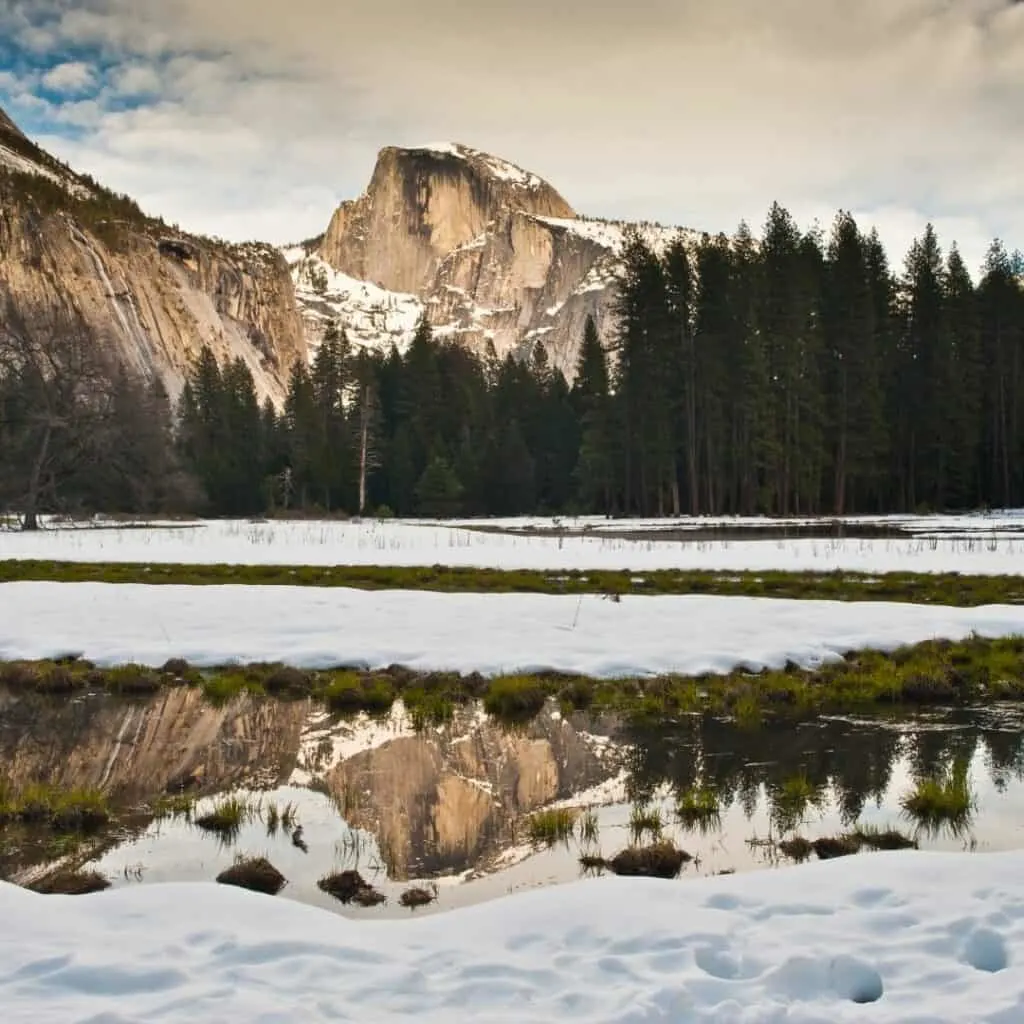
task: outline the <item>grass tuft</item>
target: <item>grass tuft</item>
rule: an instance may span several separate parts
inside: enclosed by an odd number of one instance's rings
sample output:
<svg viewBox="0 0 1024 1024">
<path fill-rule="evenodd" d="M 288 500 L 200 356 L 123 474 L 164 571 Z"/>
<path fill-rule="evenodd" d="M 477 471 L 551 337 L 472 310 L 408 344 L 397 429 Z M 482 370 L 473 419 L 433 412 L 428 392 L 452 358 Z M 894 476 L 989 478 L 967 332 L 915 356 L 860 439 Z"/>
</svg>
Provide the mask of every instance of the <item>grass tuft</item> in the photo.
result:
<svg viewBox="0 0 1024 1024">
<path fill-rule="evenodd" d="M 82 871 L 60 870 L 30 884 L 25 887 L 36 893 L 51 895 L 85 895 L 103 891 L 111 887 L 109 879 L 95 871 Z"/>
<path fill-rule="evenodd" d="M 653 842 L 661 837 L 664 828 L 664 824 L 660 808 L 654 807 L 649 807 L 642 805 L 634 805 L 631 810 L 629 826 L 633 844 L 641 843 L 645 835 L 649 834 Z"/>
<path fill-rule="evenodd" d="M 330 874 L 320 879 L 317 884 L 321 890 L 346 905 L 354 902 L 362 906 L 371 906 L 385 902 L 385 897 L 364 879 L 358 871 L 352 869 Z"/>
<path fill-rule="evenodd" d="M 220 873 L 215 880 L 219 883 L 244 888 L 267 895 L 277 895 L 287 883 L 283 875 L 265 858 L 239 856 L 233 865 Z"/>
<path fill-rule="evenodd" d="M 678 848 L 670 840 L 662 840 L 647 846 L 631 846 L 621 851 L 607 863 L 607 867 L 616 875 L 637 877 L 653 877 L 669 879 L 678 877 L 684 864 L 693 859 L 691 855 Z"/>
<path fill-rule="evenodd" d="M 576 822 L 577 810 L 570 808 L 554 808 L 536 812 L 527 819 L 527 831 L 531 844 L 553 846 L 560 842 L 567 842 L 572 838 Z"/>
<path fill-rule="evenodd" d="M 945 777 L 934 777 L 919 779 L 912 790 L 903 796 L 901 803 L 903 810 L 915 823 L 918 828 L 927 831 L 938 831 L 948 826 L 955 831 L 966 827 L 974 810 L 975 802 L 970 786 L 968 770 L 965 765 L 956 765 Z"/>
<path fill-rule="evenodd" d="M 796 863 L 804 863 L 809 859 L 814 849 L 813 844 L 805 838 L 799 835 L 778 843 L 778 848 L 782 854 Z"/>
<path fill-rule="evenodd" d="M 431 888 L 413 887 L 404 891 L 399 898 L 400 905 L 405 908 L 416 909 L 431 904 L 438 899 L 438 888 L 434 884 Z"/>
<path fill-rule="evenodd" d="M 527 676 L 504 676 L 492 680 L 484 697 L 484 707 L 488 714 L 499 719 L 509 721 L 526 721 L 535 717 L 543 708 L 547 699 L 547 690 L 538 678 Z"/>
<path fill-rule="evenodd" d="M 194 824 L 202 830 L 215 833 L 225 839 L 232 840 L 237 837 L 243 826 L 251 822 L 256 813 L 256 806 L 241 798 L 233 795 L 218 800 L 211 810 L 194 818 Z"/>
<path fill-rule="evenodd" d="M 676 813 L 681 825 L 688 830 L 696 830 L 703 834 L 721 827 L 721 809 L 718 794 L 713 790 L 703 786 L 688 790 L 677 798 Z"/>
</svg>

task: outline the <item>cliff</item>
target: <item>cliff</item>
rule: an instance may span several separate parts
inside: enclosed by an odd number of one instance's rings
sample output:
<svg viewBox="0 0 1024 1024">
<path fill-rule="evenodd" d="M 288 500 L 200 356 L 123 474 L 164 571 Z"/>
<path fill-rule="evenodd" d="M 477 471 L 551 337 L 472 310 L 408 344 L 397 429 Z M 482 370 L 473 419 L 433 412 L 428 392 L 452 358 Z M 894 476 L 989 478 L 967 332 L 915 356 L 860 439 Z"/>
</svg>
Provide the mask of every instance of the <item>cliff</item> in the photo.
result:
<svg viewBox="0 0 1024 1024">
<path fill-rule="evenodd" d="M 498 355 L 527 355 L 538 344 L 545 346 L 551 363 L 572 378 L 586 317 L 593 316 L 601 333 L 608 333 L 618 256 L 628 225 L 580 219 L 559 193 L 542 179 L 503 160 L 457 144 L 413 149 L 383 149 L 366 191 L 359 199 L 341 204 L 322 239 L 286 251 L 310 343 L 316 345 L 328 320 L 337 318 L 357 344 L 374 346 L 406 343 L 421 312 L 425 312 L 438 337 L 452 337 L 481 352 L 492 344 Z M 678 236 L 693 244 L 697 233 L 649 225 L 633 225 L 658 249 Z"/>
<path fill-rule="evenodd" d="M 0 110 L 0 297 L 23 315 L 31 327 L 43 331 L 52 323 L 80 318 L 96 341 L 112 346 L 116 358 L 150 377 L 160 377 L 173 397 L 180 391 L 188 363 L 205 342 L 221 359 L 241 357 L 251 368 L 260 395 L 280 400 L 293 360 L 305 357 L 305 340 L 287 262 L 277 250 L 263 245 L 234 246 L 181 233 L 144 214 L 127 197 L 117 196 L 58 162 L 26 139 Z"/>
</svg>

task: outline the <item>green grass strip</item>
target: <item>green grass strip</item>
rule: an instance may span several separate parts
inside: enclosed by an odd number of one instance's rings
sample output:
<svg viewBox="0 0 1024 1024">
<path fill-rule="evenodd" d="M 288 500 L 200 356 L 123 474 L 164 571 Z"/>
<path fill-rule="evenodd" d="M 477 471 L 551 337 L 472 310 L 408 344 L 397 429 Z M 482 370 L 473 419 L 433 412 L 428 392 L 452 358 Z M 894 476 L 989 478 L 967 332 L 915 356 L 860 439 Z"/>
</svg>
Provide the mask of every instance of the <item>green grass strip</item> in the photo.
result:
<svg viewBox="0 0 1024 1024">
<path fill-rule="evenodd" d="M 913 573 L 866 574 L 843 572 L 735 572 L 668 569 L 644 572 L 600 570 L 517 570 L 430 566 L 406 567 L 362 566 L 285 566 L 263 565 L 95 563 L 24 560 L 0 561 L 0 582 L 39 581 L 207 585 L 278 585 L 355 588 L 369 590 L 400 589 L 446 592 L 491 593 L 599 594 L 608 596 L 684 594 L 862 601 L 891 601 L 966 607 L 1024 603 L 1024 577 Z"/>
<path fill-rule="evenodd" d="M 727 674 L 600 679 L 554 673 L 510 675 L 488 678 L 476 673 L 422 673 L 399 667 L 374 672 L 342 667 L 314 672 L 278 664 L 235 665 L 199 670 L 176 658 L 158 670 L 132 664 L 102 668 L 80 659 L 0 663 L 0 688 L 12 693 L 68 700 L 89 693 L 145 697 L 173 687 L 193 687 L 211 702 L 224 703 L 245 695 L 286 699 L 312 698 L 340 715 L 362 712 L 385 714 L 400 697 L 416 724 L 424 727 L 450 720 L 457 706 L 480 700 L 488 714 L 505 722 L 528 722 L 552 699 L 567 713 L 587 709 L 617 712 L 639 720 L 659 720 L 701 711 L 754 720 L 767 711 L 798 715 L 827 711 L 854 711 L 887 706 L 949 706 L 1001 700 L 1024 700 L 1024 636 L 990 640 L 974 637 L 959 642 L 929 641 L 887 653 L 872 650 L 850 651 L 843 658 L 809 671 L 790 664 L 785 669 L 754 671 L 742 665 Z"/>
</svg>

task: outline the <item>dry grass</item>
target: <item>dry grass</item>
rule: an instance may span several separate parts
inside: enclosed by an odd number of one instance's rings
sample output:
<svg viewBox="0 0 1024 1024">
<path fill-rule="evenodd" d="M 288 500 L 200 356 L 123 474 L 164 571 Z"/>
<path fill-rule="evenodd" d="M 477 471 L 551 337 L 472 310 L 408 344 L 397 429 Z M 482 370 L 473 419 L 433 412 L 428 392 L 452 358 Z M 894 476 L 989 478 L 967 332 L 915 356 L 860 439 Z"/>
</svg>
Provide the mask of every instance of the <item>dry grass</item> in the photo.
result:
<svg viewBox="0 0 1024 1024">
<path fill-rule="evenodd" d="M 111 881 L 97 871 L 82 871 L 60 870 L 26 886 L 31 890 L 40 894 L 55 895 L 85 895 L 102 891 L 111 887 Z"/>
<path fill-rule="evenodd" d="M 692 859 L 691 855 L 677 847 L 670 840 L 662 840 L 647 846 L 631 846 L 621 851 L 607 862 L 607 866 L 615 875 L 641 877 L 653 877 L 669 879 L 678 877 L 683 865 Z"/>
<path fill-rule="evenodd" d="M 219 874 L 216 879 L 218 883 L 244 888 L 267 895 L 277 895 L 287 883 L 284 877 L 265 857 L 238 857 L 233 865 Z"/>
</svg>

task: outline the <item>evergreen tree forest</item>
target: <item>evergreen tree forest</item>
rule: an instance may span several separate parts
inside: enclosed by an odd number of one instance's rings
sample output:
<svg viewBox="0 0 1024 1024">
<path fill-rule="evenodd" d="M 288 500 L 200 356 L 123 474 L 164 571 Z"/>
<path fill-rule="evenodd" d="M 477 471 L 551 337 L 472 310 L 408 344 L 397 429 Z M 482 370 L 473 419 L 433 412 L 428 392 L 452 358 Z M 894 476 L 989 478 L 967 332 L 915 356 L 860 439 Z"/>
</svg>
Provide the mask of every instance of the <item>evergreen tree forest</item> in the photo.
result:
<svg viewBox="0 0 1024 1024">
<path fill-rule="evenodd" d="M 636 233 L 627 238 L 610 336 L 602 338 L 588 320 L 571 388 L 538 345 L 528 360 L 480 358 L 454 343 L 437 341 L 423 322 L 405 354 L 351 352 L 342 331 L 332 328 L 309 368 L 296 366 L 282 413 L 257 404 L 251 380 L 241 363 L 221 368 L 205 353 L 183 397 L 179 442 L 217 514 L 277 511 L 374 512 L 426 516 L 578 512 L 624 515 L 713 514 L 819 515 L 975 508 L 1024 504 L 1024 264 L 994 242 L 976 285 L 955 246 L 944 251 L 930 225 L 913 245 L 902 268 L 894 272 L 876 232 L 863 232 L 849 214 L 838 215 L 829 233 L 800 231 L 789 212 L 775 204 L 758 240 L 744 224 L 733 238 L 705 235 L 695 247 L 678 242 L 657 254 Z"/>
<path fill-rule="evenodd" d="M 404 353 L 355 350 L 340 327 L 332 325 L 310 363 L 294 366 L 283 406 L 261 403 L 244 361 L 220 365 L 208 349 L 197 358 L 177 406 L 118 372 L 105 372 L 102 404 L 91 390 L 66 384 L 80 376 L 82 346 L 63 344 L 63 378 L 25 369 L 35 365 L 25 345 L 0 347 L 0 467 L 0 505 L 34 510 L 153 511 L 164 508 L 224 516 L 358 514 L 422 516 L 590 513 L 617 515 L 722 514 L 818 515 L 1024 506 L 1024 259 L 994 242 L 975 282 L 955 246 L 944 248 L 930 225 L 915 242 L 901 267 L 893 268 L 878 236 L 841 212 L 828 231 L 801 231 L 785 208 L 774 205 L 758 239 L 748 228 L 654 251 L 637 232 L 627 235 L 612 314 L 604 336 L 587 320 L 571 387 L 539 344 L 526 359 L 475 354 L 456 343 L 435 338 L 424 320 Z M 81 470 L 104 460 L 82 456 L 100 421 L 117 439 L 118 460 L 104 463 L 103 473 Z M 46 400 L 27 401 L 30 387 Z"/>
</svg>

